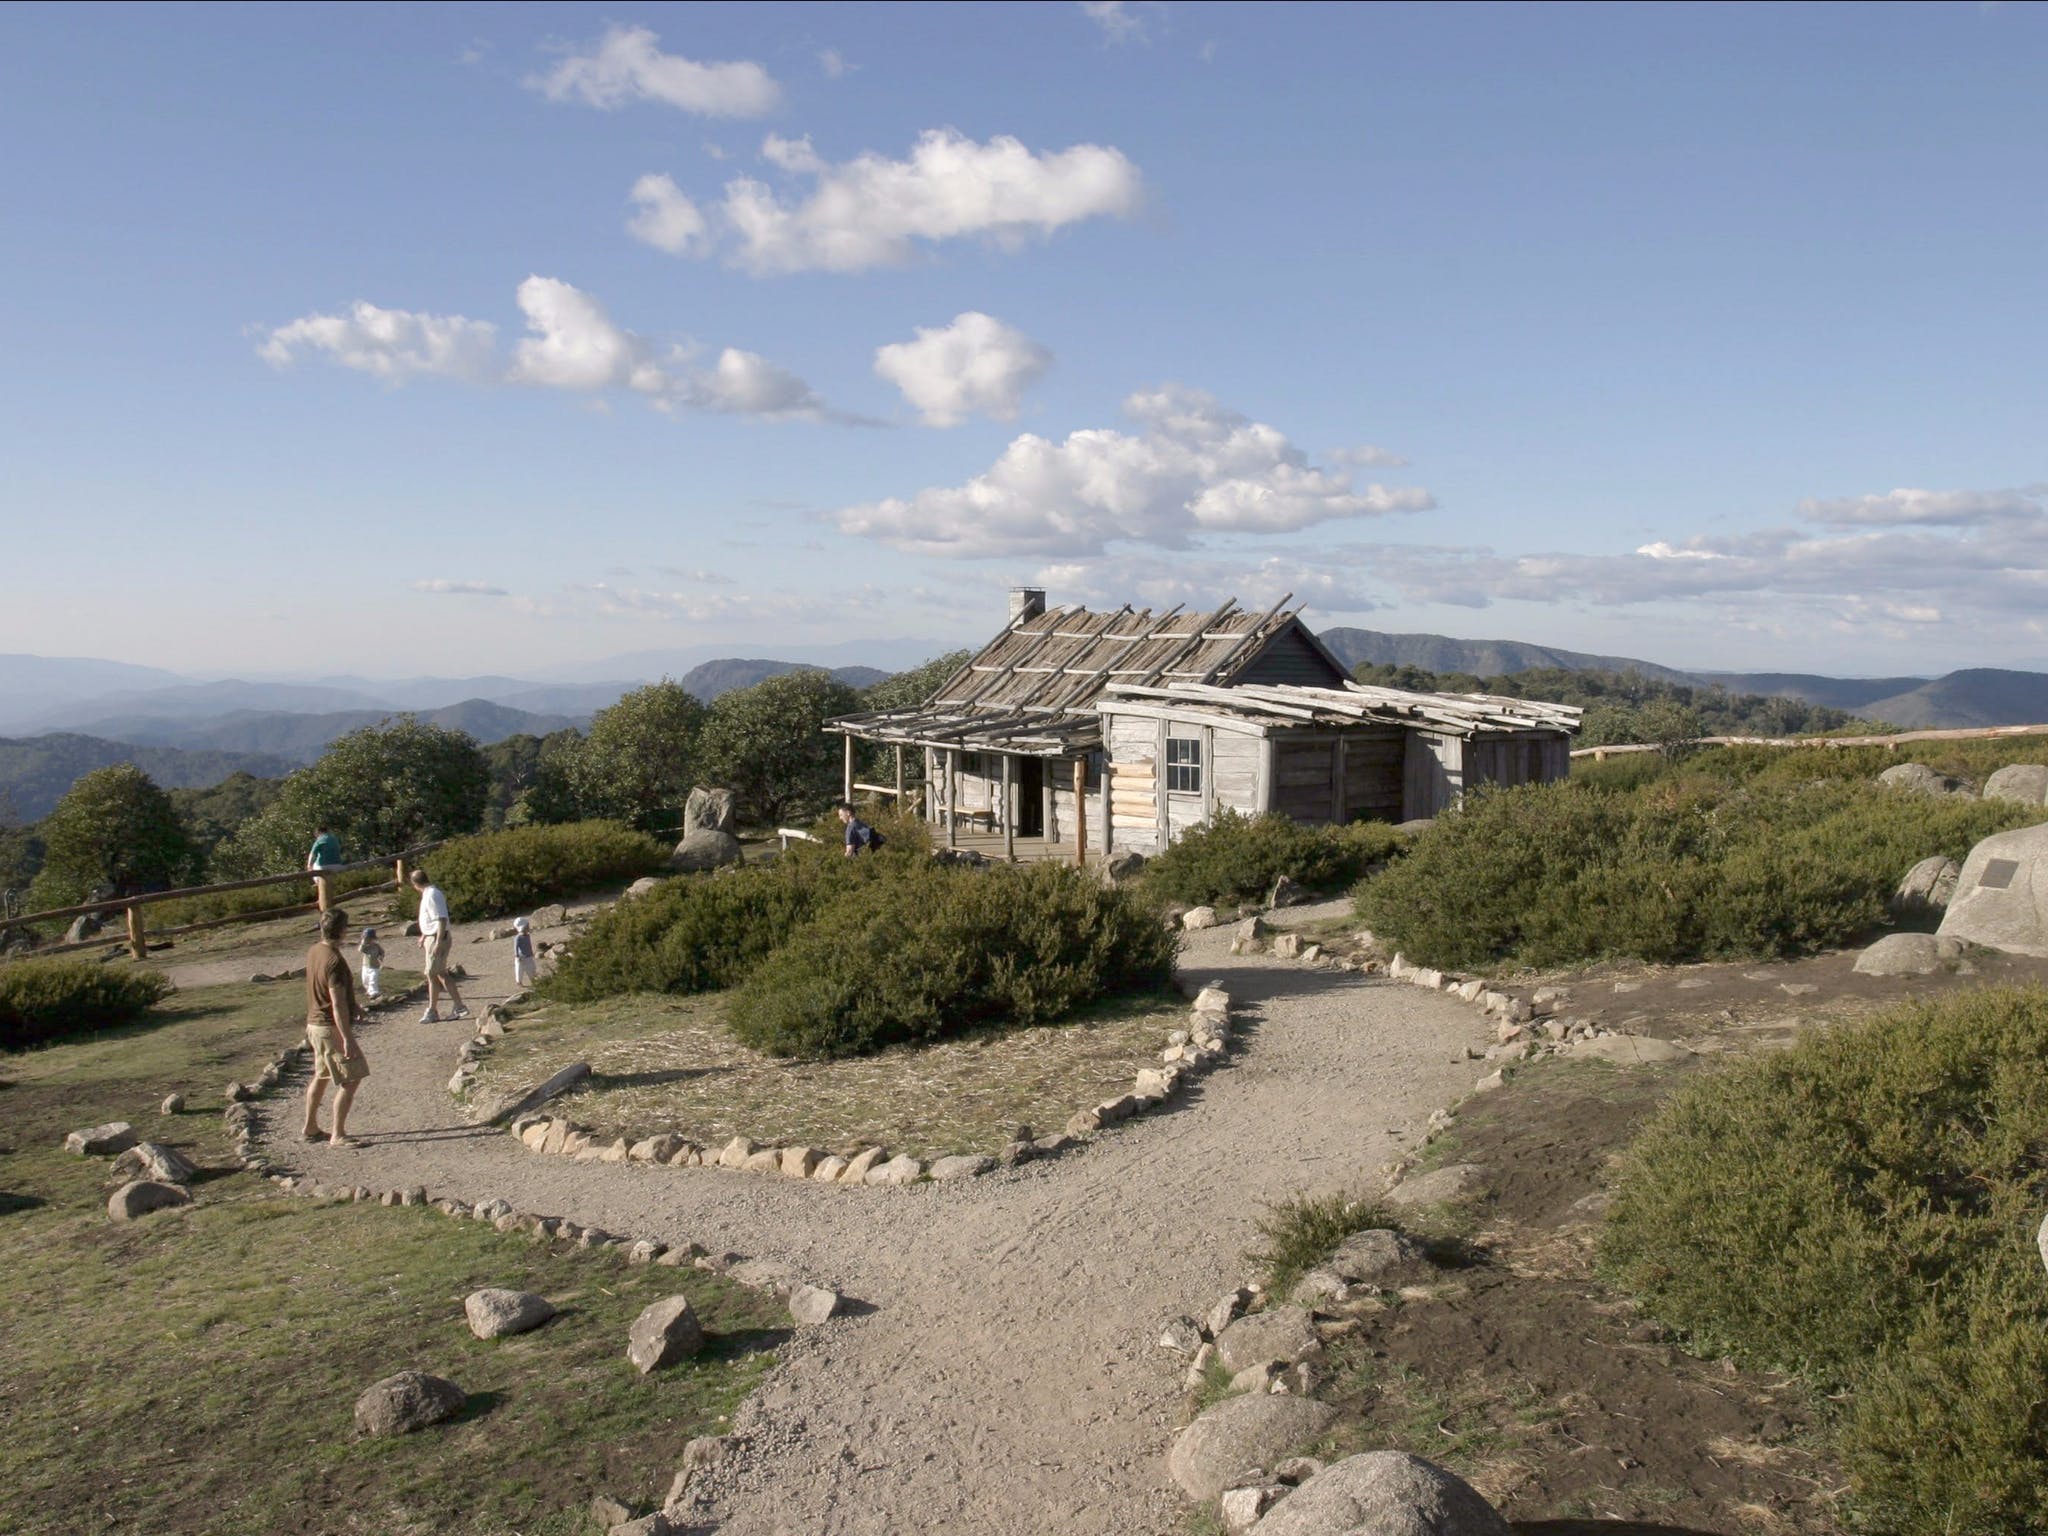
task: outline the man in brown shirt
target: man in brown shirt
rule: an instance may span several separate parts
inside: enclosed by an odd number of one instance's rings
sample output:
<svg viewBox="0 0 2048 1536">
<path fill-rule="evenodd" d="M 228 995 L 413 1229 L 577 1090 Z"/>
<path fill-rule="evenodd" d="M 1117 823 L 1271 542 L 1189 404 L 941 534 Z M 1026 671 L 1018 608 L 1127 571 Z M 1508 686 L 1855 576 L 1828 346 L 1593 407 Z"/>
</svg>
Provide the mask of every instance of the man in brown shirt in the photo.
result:
<svg viewBox="0 0 2048 1536">
<path fill-rule="evenodd" d="M 307 1038 L 312 1051 L 314 1072 L 307 1091 L 302 1138 L 310 1143 L 322 1136 L 317 1112 L 329 1082 L 335 1086 L 330 1145 L 344 1148 L 355 1145 L 346 1137 L 346 1118 L 358 1085 L 368 1076 L 367 1062 L 353 1032 L 358 1017 L 353 980 L 341 947 L 348 925 L 347 913 L 334 909 L 320 918 L 321 940 L 309 949 L 306 960 L 307 1002 Z"/>
</svg>

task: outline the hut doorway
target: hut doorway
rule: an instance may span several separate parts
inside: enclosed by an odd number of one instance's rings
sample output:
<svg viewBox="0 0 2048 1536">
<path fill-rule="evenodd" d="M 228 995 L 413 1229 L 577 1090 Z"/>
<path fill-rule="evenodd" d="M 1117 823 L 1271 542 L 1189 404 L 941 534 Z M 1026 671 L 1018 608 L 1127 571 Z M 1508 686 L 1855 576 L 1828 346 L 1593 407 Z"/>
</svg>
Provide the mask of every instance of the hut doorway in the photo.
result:
<svg viewBox="0 0 2048 1536">
<path fill-rule="evenodd" d="M 1025 757 L 1018 760 L 1018 772 L 1016 783 L 1015 829 L 1019 837 L 1041 837 L 1045 836 L 1044 795 L 1045 781 L 1044 760 L 1036 757 Z"/>
</svg>

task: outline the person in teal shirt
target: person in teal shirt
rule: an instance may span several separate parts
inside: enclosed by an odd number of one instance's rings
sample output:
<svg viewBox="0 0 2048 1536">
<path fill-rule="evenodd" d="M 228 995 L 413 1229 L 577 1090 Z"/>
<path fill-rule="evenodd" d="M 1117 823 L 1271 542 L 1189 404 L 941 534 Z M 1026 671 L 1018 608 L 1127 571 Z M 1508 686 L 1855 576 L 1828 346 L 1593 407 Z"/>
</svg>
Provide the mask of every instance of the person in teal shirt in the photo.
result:
<svg viewBox="0 0 2048 1536">
<path fill-rule="evenodd" d="M 306 868 L 314 877 L 317 904 L 324 913 L 328 906 L 328 891 L 324 871 L 344 864 L 342 846 L 339 839 L 324 825 L 319 825 L 306 861 Z"/>
</svg>

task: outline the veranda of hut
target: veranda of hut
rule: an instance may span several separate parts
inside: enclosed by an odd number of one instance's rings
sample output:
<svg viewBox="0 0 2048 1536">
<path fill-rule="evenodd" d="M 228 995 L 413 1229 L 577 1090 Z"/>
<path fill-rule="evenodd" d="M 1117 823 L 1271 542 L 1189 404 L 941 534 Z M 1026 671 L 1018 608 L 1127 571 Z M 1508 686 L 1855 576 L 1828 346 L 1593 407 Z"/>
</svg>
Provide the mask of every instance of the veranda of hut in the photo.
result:
<svg viewBox="0 0 2048 1536">
<path fill-rule="evenodd" d="M 1436 816 L 1476 786 L 1542 782 L 1568 775 L 1570 739 L 1581 713 L 1573 707 L 1486 695 L 1427 694 L 1346 684 L 1336 688 L 1242 683 L 1229 687 L 1182 683 L 1160 686 L 1110 684 L 1099 697 L 1108 784 L 1101 848 L 1153 854 L 1226 808 L 1249 816 L 1273 811 L 1310 825 L 1370 819 L 1397 823 Z"/>
</svg>

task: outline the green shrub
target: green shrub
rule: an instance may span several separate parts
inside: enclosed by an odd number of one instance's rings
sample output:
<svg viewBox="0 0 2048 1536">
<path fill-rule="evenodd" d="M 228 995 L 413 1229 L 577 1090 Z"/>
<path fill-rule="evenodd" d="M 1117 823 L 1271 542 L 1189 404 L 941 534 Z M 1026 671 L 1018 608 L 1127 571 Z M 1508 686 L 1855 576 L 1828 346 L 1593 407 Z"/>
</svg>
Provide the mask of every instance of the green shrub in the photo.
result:
<svg viewBox="0 0 2048 1536">
<path fill-rule="evenodd" d="M 671 845 L 616 822 L 586 821 L 557 825 L 531 825 L 454 839 L 424 857 L 421 865 L 446 895 L 453 919 L 473 920 L 517 912 L 545 902 L 665 869 Z M 417 891 L 409 887 L 399 894 L 398 911 L 403 918 L 417 915 Z"/>
<path fill-rule="evenodd" d="M 1247 1255 L 1259 1268 L 1269 1295 L 1286 1298 L 1303 1275 L 1330 1257 L 1346 1238 L 1364 1230 L 1396 1226 L 1381 1206 L 1339 1195 L 1298 1194 L 1270 1205 L 1255 1225 L 1263 1246 Z"/>
<path fill-rule="evenodd" d="M 1422 964 L 1475 969 L 1504 960 L 1545 967 L 1619 956 L 1666 963 L 1713 957 L 1795 954 L 1847 943 L 1886 921 L 1885 901 L 1907 870 L 1921 858 L 1939 853 L 1959 859 L 1984 835 L 2040 820 L 2040 808 L 1962 798 L 1934 799 L 1851 781 L 1747 781 L 1681 773 L 1646 778 L 1627 787 L 1577 780 L 1476 793 L 1411 842 L 1407 856 L 1358 890 L 1358 911 L 1368 926 Z"/>
<path fill-rule="evenodd" d="M 310 877 L 266 886 L 180 898 L 147 906 L 144 911 L 148 929 L 152 932 L 185 924 L 312 904 L 316 897 Z M 389 868 L 370 868 L 328 877 L 330 898 L 344 897 L 373 889 L 391 889 L 393 874 Z"/>
<path fill-rule="evenodd" d="M 1683 1089 L 1647 1127 L 1624 1160 L 1602 1242 L 1602 1264 L 1649 1309 L 1711 1348 L 1769 1367 L 1802 1371 L 1820 1390 L 1849 1394 L 1838 1433 L 1863 1523 L 1881 1531 L 1939 1531 L 1960 1536 L 2048 1529 L 2048 1300 L 2034 1238 L 2048 1190 L 2041 1154 L 2048 1141 L 2048 991 L 1986 988 L 1807 1038 L 1790 1052 L 1741 1061 Z"/>
<path fill-rule="evenodd" d="M 1225 808 L 1205 824 L 1187 831 L 1147 866 L 1143 885 L 1158 900 L 1197 904 L 1224 904 L 1263 899 L 1279 877 L 1286 874 L 1312 890 L 1348 885 L 1362 877 L 1370 866 L 1388 861 L 1398 853 L 1404 840 L 1388 824 L 1365 821 L 1342 826 L 1307 826 L 1275 813 L 1249 817 Z"/>
<path fill-rule="evenodd" d="M 564 1001 L 588 1001 L 638 991 L 697 993 L 735 985 L 811 916 L 829 891 L 840 886 L 875 882 L 900 861 L 892 852 L 848 861 L 835 852 L 831 858 L 793 853 L 772 863 L 674 879 L 642 897 L 621 903 L 598 917 L 575 945 L 570 958 L 539 988 L 545 996 Z"/>
<path fill-rule="evenodd" d="M 921 859 L 900 861 L 867 888 L 842 884 L 799 931 L 753 970 L 734 995 L 729 1024 L 738 1039 L 770 1054 L 814 1058 L 862 1054 L 896 1042 L 925 1040 L 987 1023 L 1028 1025 L 1056 1020 L 1080 1004 L 1103 995 L 1164 985 L 1170 976 L 1177 942 L 1129 892 L 1106 889 L 1083 872 L 1052 864 L 973 871 Z"/>
<path fill-rule="evenodd" d="M 167 978 L 157 972 L 72 959 L 54 958 L 0 964 L 0 1049 L 18 1050 L 41 1042 L 134 1023 L 173 988 Z"/>
</svg>

